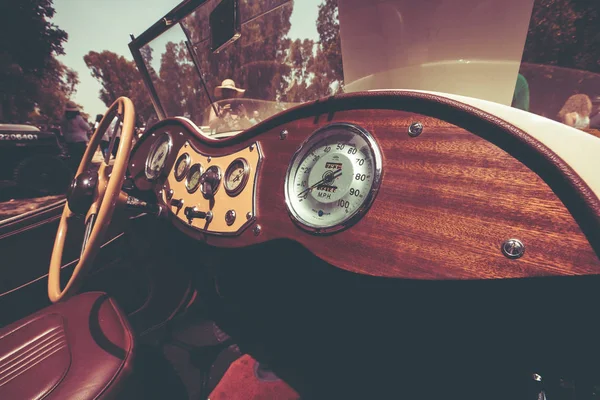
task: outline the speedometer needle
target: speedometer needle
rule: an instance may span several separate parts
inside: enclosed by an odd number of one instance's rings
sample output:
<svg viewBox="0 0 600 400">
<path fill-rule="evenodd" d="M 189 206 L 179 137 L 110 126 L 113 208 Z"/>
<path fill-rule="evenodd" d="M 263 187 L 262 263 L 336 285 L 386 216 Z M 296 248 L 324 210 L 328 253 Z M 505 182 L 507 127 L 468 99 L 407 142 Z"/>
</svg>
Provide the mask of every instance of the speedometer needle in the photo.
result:
<svg viewBox="0 0 600 400">
<path fill-rule="evenodd" d="M 316 187 L 324 183 L 329 183 L 336 179 L 338 177 L 342 175 L 342 170 L 339 170 L 334 173 L 330 175 L 327 175 L 326 177 L 312 185 L 298 194 L 299 199 L 300 198 L 304 196 L 304 195 L 310 192 Z"/>
</svg>

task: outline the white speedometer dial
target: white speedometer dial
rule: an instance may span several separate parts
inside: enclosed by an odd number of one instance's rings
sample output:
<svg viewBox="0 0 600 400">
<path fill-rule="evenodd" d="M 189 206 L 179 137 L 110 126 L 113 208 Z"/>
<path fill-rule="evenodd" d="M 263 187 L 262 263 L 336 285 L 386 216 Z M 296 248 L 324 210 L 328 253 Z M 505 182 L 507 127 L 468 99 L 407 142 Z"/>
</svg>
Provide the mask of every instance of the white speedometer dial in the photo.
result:
<svg viewBox="0 0 600 400">
<path fill-rule="evenodd" d="M 371 204 L 380 184 L 382 158 L 377 144 L 367 131 L 355 125 L 336 123 L 325 127 L 314 133 L 295 154 L 287 171 L 285 187 L 286 202 L 292 219 L 300 226 L 316 233 L 326 233 L 343 229 L 358 220 Z"/>
</svg>

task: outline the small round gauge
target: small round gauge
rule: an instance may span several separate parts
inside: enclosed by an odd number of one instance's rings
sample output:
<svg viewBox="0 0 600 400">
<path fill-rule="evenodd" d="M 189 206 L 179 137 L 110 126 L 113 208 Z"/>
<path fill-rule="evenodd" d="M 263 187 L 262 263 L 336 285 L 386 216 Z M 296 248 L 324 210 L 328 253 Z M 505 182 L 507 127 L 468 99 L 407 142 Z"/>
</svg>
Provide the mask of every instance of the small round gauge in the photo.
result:
<svg viewBox="0 0 600 400">
<path fill-rule="evenodd" d="M 174 175 L 176 180 L 179 181 L 183 180 L 187 173 L 190 166 L 191 159 L 190 158 L 189 154 L 185 153 L 178 158 L 178 159 L 175 164 L 175 166 Z"/>
<path fill-rule="evenodd" d="M 343 123 L 334 123 L 318 130 L 305 141 L 294 155 L 286 173 L 285 190 L 286 203 L 292 220 L 302 228 L 314 233 L 329 233 L 344 229 L 357 221 L 366 211 L 373 201 L 380 185 L 382 166 L 382 157 L 376 142 L 366 130 L 355 125 Z"/>
<path fill-rule="evenodd" d="M 151 147 L 148 154 L 145 165 L 145 174 L 148 180 L 154 180 L 158 178 L 164 170 L 172 145 L 172 141 L 170 135 L 165 132 L 158 137 Z"/>
<path fill-rule="evenodd" d="M 230 164 L 226 170 L 225 175 L 224 186 L 227 193 L 231 196 L 237 196 L 244 188 L 248 180 L 250 173 L 250 168 L 248 162 L 243 158 L 237 158 Z"/>
<path fill-rule="evenodd" d="M 203 173 L 202 166 L 199 164 L 193 164 L 189 169 L 185 183 L 186 188 L 189 193 L 195 192 L 198 188 L 200 184 L 200 179 Z"/>
</svg>

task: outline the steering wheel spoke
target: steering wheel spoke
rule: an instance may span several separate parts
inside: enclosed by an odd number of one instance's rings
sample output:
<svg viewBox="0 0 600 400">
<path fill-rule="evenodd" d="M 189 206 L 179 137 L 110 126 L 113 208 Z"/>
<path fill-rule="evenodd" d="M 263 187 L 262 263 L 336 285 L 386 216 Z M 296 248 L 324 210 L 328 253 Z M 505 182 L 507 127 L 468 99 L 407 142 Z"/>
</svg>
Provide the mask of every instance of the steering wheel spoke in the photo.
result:
<svg viewBox="0 0 600 400">
<path fill-rule="evenodd" d="M 79 166 L 77 175 L 69 191 L 69 199 L 63 211 L 54 245 L 50 263 L 48 282 L 48 294 L 51 301 L 57 302 L 75 293 L 85 274 L 91 266 L 102 243 L 116 207 L 123 195 L 121 191 L 125 176 L 134 136 L 135 110 L 132 101 L 125 97 L 120 97 L 111 105 L 91 139 Z M 73 223 L 80 223 L 83 219 L 85 226 L 79 262 L 75 267 L 71 277 L 64 289 L 61 288 L 60 279 L 63 252 L 69 225 Z M 116 115 L 118 119 L 112 133 L 109 155 L 100 163 L 97 174 L 91 169 L 93 157 L 104 133 Z M 110 155 L 115 145 L 116 132 L 121 128 L 121 135 L 113 165 L 110 165 Z M 85 218 L 75 218 L 85 214 Z"/>
<path fill-rule="evenodd" d="M 96 217 L 97 215 L 98 214 L 94 213 L 87 218 L 86 219 L 84 235 L 81 248 L 80 254 L 80 258 L 83 258 L 85 249 L 86 249 L 88 243 L 93 229 L 96 221 Z"/>
<path fill-rule="evenodd" d="M 122 117 L 120 109 L 115 117 L 117 120 L 114 125 L 113 130 L 110 134 L 111 135 L 109 143 L 108 151 L 106 153 L 103 158 L 103 163 L 102 165 L 106 166 L 110 165 L 110 160 L 115 144 L 118 132 L 121 128 L 120 126 L 122 122 Z M 114 122 L 114 117 L 113 120 Z"/>
</svg>

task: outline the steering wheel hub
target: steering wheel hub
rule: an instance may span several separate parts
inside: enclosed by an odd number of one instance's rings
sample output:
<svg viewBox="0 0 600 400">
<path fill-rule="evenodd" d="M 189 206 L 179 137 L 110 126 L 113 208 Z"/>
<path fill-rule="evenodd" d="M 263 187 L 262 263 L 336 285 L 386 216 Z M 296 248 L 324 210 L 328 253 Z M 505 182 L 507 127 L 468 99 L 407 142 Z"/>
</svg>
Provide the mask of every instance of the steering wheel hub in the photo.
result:
<svg viewBox="0 0 600 400">
<path fill-rule="evenodd" d="M 85 171 L 74 178 L 67 192 L 67 200 L 69 208 L 73 213 L 80 215 L 86 214 L 94 200 L 94 195 L 98 185 L 98 174 L 94 171 Z"/>
</svg>

